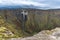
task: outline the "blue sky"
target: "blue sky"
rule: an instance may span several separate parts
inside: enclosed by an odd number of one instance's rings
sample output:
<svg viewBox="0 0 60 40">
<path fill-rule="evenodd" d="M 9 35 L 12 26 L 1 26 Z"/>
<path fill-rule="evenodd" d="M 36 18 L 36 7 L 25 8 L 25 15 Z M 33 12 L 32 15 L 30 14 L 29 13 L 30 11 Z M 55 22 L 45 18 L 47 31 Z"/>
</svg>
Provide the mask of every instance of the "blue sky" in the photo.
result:
<svg viewBox="0 0 60 40">
<path fill-rule="evenodd" d="M 0 6 L 9 6 L 13 5 L 11 6 L 18 5 L 31 5 L 44 8 L 44 9 L 48 9 L 52 8 L 55 9 L 53 8 L 57 9 L 55 8 L 60 8 L 60 0 L 0 0 Z"/>
</svg>

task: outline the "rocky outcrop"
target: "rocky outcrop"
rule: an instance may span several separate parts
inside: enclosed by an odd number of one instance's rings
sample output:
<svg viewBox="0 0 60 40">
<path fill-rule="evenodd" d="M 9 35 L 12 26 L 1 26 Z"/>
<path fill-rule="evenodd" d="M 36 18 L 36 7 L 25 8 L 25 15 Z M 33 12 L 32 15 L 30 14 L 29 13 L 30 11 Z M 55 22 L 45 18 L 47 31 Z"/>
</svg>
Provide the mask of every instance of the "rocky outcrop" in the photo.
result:
<svg viewBox="0 0 60 40">
<path fill-rule="evenodd" d="M 46 30 L 39 32 L 39 33 L 34 35 L 34 36 L 23 38 L 12 38 L 8 40 L 60 40 L 60 28 L 55 28 L 55 29 L 48 31 L 50 30 Z"/>
</svg>

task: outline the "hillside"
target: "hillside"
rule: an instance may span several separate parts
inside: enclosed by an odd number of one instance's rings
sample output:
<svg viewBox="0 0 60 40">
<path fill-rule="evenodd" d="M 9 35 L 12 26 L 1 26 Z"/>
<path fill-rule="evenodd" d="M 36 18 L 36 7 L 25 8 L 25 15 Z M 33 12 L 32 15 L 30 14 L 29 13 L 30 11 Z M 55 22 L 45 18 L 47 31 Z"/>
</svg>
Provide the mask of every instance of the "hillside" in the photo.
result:
<svg viewBox="0 0 60 40">
<path fill-rule="evenodd" d="M 0 19 L 1 17 L 0 21 L 2 21 L 0 23 L 1 27 L 0 27 L 2 30 L 4 32 L 0 34 L 4 35 L 3 37 L 5 36 L 5 38 L 6 36 L 3 34 L 5 31 L 6 33 L 6 30 L 11 33 L 12 33 L 10 36 L 10 37 L 8 35 L 6 35 L 10 38 L 12 34 L 14 35 L 11 37 L 22 37 L 31 36 L 41 31 L 42 30 L 49 30 L 53 29 L 57 27 L 60 27 L 60 10 L 56 9 L 46 10 L 32 9 L 23 9 L 23 10 L 27 11 L 28 12 L 27 19 L 25 22 L 22 20 L 22 16 L 21 15 L 22 9 L 20 9 L 21 8 L 17 9 L 8 9 L 0 10 L 0 17 L 1 15 Z M 23 26 L 23 21 L 24 23 L 24 29 Z"/>
<path fill-rule="evenodd" d="M 7 40 L 60 40 L 60 28 L 57 27 L 57 28 L 50 30 L 44 30 L 30 37 L 20 38 L 12 38 Z"/>
</svg>

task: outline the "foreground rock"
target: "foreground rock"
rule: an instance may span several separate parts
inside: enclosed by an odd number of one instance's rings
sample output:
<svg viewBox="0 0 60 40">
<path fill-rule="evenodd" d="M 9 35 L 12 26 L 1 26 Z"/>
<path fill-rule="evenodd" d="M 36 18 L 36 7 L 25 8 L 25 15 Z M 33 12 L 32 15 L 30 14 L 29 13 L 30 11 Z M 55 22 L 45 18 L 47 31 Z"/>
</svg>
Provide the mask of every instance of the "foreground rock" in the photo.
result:
<svg viewBox="0 0 60 40">
<path fill-rule="evenodd" d="M 60 40 L 60 28 L 56 28 L 52 30 L 51 31 L 47 30 L 42 31 L 35 35 L 31 37 L 21 38 L 12 38 L 7 40 Z"/>
</svg>

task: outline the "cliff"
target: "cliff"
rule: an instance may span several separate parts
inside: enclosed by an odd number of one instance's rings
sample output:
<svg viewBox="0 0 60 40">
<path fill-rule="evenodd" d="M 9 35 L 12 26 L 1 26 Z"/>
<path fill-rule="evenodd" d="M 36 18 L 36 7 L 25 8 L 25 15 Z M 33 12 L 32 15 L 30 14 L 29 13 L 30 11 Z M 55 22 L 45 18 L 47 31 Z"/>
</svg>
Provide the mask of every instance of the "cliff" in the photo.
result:
<svg viewBox="0 0 60 40">
<path fill-rule="evenodd" d="M 4 9 L 4 10 L 0 10 L 0 16 L 3 17 L 4 20 L 5 20 L 5 23 L 7 25 L 7 27 L 5 26 L 6 28 L 9 29 L 13 34 L 17 35 L 19 37 L 31 36 L 31 35 L 35 34 L 41 31 L 41 30 L 50 30 L 56 28 L 56 27 L 60 27 L 60 21 L 59 20 L 60 20 L 60 10 L 59 9 L 51 9 L 51 10 L 40 10 L 40 9 L 23 9 L 24 10 L 28 12 L 27 19 L 25 22 L 23 20 L 21 15 L 22 9 L 19 8 L 19 9 Z M 8 25 L 10 25 L 10 27 L 8 27 Z M 12 24 L 13 26 L 11 26 Z M 25 25 L 23 26 L 23 25 Z M 24 22 L 24 23 L 23 22 Z M 8 23 L 8 24 L 7 24 Z"/>
</svg>

